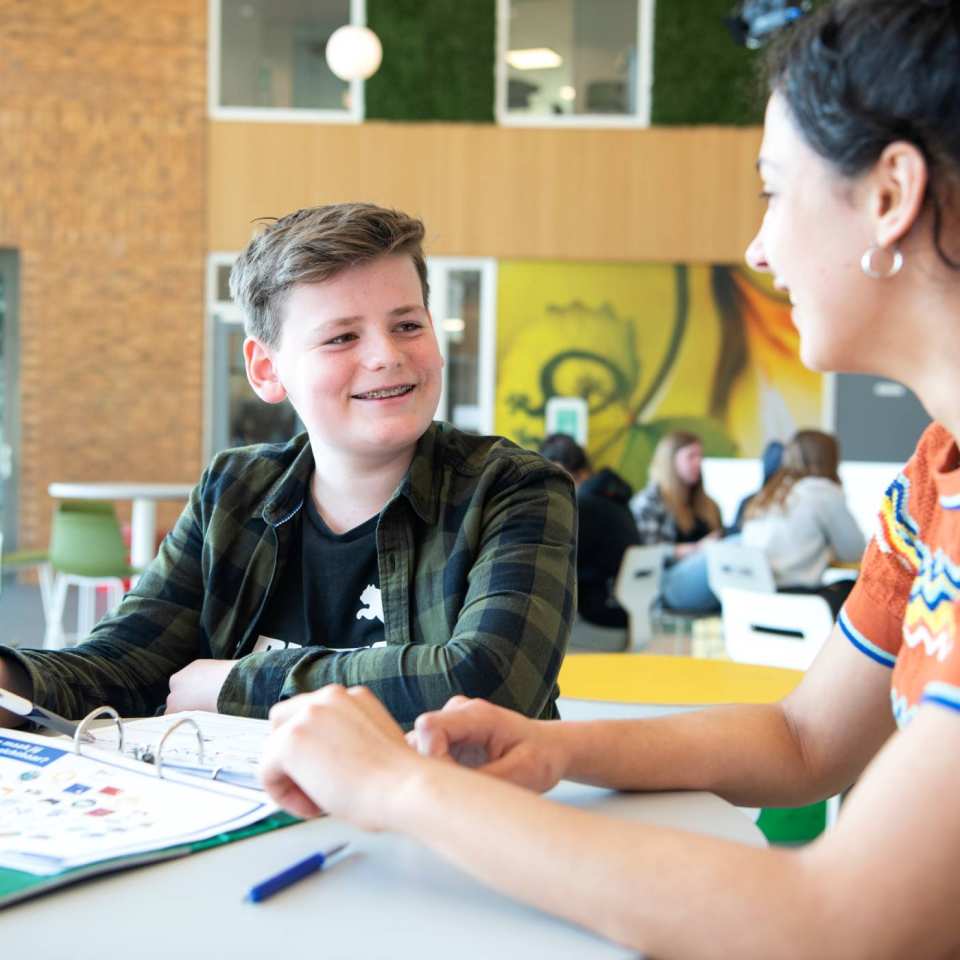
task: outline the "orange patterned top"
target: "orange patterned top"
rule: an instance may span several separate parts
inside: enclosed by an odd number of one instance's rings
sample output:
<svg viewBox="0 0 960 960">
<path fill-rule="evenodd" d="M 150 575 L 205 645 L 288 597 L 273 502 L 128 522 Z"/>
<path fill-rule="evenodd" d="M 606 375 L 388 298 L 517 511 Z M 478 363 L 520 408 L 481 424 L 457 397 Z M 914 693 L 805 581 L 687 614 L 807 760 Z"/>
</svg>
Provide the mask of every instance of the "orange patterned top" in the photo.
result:
<svg viewBox="0 0 960 960">
<path fill-rule="evenodd" d="M 921 702 L 933 702 L 960 712 L 960 650 L 957 643 L 957 619 L 960 608 L 960 452 L 952 435 L 936 422 L 926 429 L 911 460 L 887 489 L 877 520 L 877 528 L 865 554 L 859 578 L 839 617 L 839 624 L 846 637 L 866 655 L 892 668 L 891 697 L 893 712 L 899 727 L 907 724 Z"/>
</svg>

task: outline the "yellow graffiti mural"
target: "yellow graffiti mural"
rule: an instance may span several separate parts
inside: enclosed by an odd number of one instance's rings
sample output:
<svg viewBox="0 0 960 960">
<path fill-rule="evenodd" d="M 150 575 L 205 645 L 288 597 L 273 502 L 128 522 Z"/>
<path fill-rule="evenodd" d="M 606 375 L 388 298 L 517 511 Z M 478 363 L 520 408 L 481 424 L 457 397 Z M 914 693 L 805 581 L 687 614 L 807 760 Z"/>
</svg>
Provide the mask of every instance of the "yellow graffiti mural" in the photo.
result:
<svg viewBox="0 0 960 960">
<path fill-rule="evenodd" d="M 784 439 L 798 427 L 821 423 L 821 377 L 803 367 L 797 356 L 799 342 L 787 302 L 773 290 L 767 278 L 742 268 L 722 265 L 683 265 L 506 261 L 499 264 L 498 303 L 496 430 L 524 445 L 536 446 L 543 437 L 545 405 L 551 396 L 582 396 L 590 409 L 588 449 L 595 464 L 613 466 L 636 487 L 645 481 L 647 465 L 658 438 L 671 429 L 690 429 L 702 435 L 708 454 L 719 456 L 757 456 L 768 438 Z"/>
</svg>

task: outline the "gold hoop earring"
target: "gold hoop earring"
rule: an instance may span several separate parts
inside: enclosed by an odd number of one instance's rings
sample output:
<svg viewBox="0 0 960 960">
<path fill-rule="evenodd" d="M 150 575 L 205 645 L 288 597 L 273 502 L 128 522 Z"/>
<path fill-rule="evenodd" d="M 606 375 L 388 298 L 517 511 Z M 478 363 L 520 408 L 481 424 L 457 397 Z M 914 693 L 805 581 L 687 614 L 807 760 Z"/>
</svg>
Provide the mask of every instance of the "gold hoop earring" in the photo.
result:
<svg viewBox="0 0 960 960">
<path fill-rule="evenodd" d="M 862 272 L 867 276 L 873 279 L 886 279 L 895 276 L 902 268 L 904 261 L 903 255 L 895 243 L 892 248 L 886 248 L 874 243 L 864 253 L 860 262 Z"/>
</svg>

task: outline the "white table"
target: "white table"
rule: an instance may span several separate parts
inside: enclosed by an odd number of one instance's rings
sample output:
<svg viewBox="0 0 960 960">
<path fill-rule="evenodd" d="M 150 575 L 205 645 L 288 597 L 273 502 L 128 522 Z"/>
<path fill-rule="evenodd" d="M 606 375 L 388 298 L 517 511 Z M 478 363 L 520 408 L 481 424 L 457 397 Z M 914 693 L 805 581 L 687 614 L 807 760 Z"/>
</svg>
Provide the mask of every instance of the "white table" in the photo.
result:
<svg viewBox="0 0 960 960">
<path fill-rule="evenodd" d="M 408 960 L 489 960 L 493 957 L 548 957 L 552 960 L 621 960 L 635 954 L 583 929 L 495 893 L 409 839 L 390 834 L 368 834 L 330 817 L 305 823 L 180 859 L 91 880 L 0 911 L 0 941 L 4 957 L 68 957 L 72 960 L 108 960 L 115 957 L 153 958 L 200 957 L 210 960 L 321 957 L 325 960 Z M 708 793 L 622 794 L 563 782 L 551 795 L 553 799 L 614 817 L 688 829 L 758 846 L 766 844 L 760 831 L 732 805 Z M 351 851 L 341 861 L 258 906 L 242 901 L 249 886 L 312 852 L 349 839 Z"/>
<path fill-rule="evenodd" d="M 48 491 L 51 497 L 65 499 L 132 500 L 131 539 L 131 566 L 141 569 L 146 567 L 155 556 L 156 516 L 156 502 L 160 500 L 186 500 L 193 489 L 193 484 L 155 483 L 66 483 L 56 482 L 50 484 Z"/>
</svg>

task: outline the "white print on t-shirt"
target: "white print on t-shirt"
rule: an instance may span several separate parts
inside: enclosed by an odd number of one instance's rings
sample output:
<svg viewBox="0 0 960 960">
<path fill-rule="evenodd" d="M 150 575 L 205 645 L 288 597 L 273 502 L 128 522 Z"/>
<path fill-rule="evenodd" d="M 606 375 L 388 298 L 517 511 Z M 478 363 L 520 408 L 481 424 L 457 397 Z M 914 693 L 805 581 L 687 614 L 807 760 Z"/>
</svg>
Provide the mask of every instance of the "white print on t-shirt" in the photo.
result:
<svg viewBox="0 0 960 960">
<path fill-rule="evenodd" d="M 292 642 L 260 635 L 254 647 L 255 653 L 292 649 L 300 649 L 303 645 Z"/>
<path fill-rule="evenodd" d="M 360 601 L 364 606 L 356 612 L 356 619 L 364 619 L 369 620 L 378 619 L 382 624 L 384 621 L 384 617 L 381 592 L 379 588 L 369 583 L 361 594 Z"/>
<path fill-rule="evenodd" d="M 254 647 L 253 652 L 257 653 L 293 649 L 302 649 L 302 645 L 294 642 L 281 640 L 260 635 Z M 387 645 L 385 639 L 370 645 L 369 647 L 355 647 L 345 648 L 325 647 L 332 652 L 352 652 L 356 650 L 360 650 L 383 647 Z"/>
</svg>

